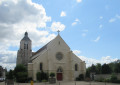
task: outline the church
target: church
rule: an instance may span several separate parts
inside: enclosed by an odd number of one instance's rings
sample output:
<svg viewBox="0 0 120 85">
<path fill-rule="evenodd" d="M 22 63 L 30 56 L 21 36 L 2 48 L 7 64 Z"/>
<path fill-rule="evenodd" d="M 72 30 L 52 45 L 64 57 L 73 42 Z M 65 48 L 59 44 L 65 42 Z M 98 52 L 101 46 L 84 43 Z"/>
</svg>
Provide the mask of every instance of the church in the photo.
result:
<svg viewBox="0 0 120 85">
<path fill-rule="evenodd" d="M 55 72 L 55 77 L 57 81 L 72 81 L 76 79 L 80 74 L 84 74 L 85 76 L 86 70 L 86 65 L 85 61 L 83 61 L 77 56 L 72 52 L 70 48 L 62 38 L 58 31 L 58 35 L 52 40 L 45 45 L 37 51 L 36 52 L 32 52 L 32 42 L 28 36 L 28 34 L 26 31 L 25 34 L 23 38 L 20 42 L 20 47 L 17 53 L 17 64 L 21 64 L 25 65 L 28 69 L 28 76 L 33 78 L 34 81 L 36 81 L 36 73 L 42 71 L 49 73 L 53 72 L 54 74 Z"/>
</svg>

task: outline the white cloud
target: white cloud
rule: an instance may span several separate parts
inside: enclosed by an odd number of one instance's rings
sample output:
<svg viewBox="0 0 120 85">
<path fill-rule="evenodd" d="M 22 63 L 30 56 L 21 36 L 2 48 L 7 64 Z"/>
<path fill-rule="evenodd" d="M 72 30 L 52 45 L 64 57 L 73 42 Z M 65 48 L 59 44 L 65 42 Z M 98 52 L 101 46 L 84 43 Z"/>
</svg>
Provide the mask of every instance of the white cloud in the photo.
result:
<svg viewBox="0 0 120 85">
<path fill-rule="evenodd" d="M 114 18 L 112 18 L 108 21 L 111 23 L 116 21 L 116 19 Z"/>
<path fill-rule="evenodd" d="M 65 17 L 66 16 L 66 12 L 62 11 L 60 15 L 61 17 Z"/>
<path fill-rule="evenodd" d="M 73 23 L 72 22 L 72 26 L 74 26 L 78 24 L 80 24 L 82 23 L 78 20 L 80 19 L 75 19 Z"/>
<path fill-rule="evenodd" d="M 51 22 L 51 17 L 46 15 L 46 12 L 44 7 L 43 6 L 32 2 L 32 0 L 0 0 L 0 34 L 0 49 L 1 47 L 0 56 L 0 60 L 3 60 L 0 63 L 3 67 L 7 67 L 8 69 L 13 68 L 16 64 L 16 57 L 17 51 L 11 51 L 10 47 L 17 47 L 19 48 L 20 41 L 23 37 L 24 36 L 24 32 L 27 31 L 28 33 L 28 35 L 32 41 L 32 46 L 33 48 L 42 46 L 48 42 L 56 36 L 55 34 L 51 34 L 49 31 L 53 30 L 52 29 L 48 31 L 42 29 L 48 28 L 47 26 L 47 22 Z M 66 28 L 65 27 L 61 22 L 57 22 L 56 21 L 57 25 L 53 24 L 52 27 L 60 28 L 60 31 L 62 31 Z M 11 67 L 9 67 L 9 62 L 10 64 Z"/>
<path fill-rule="evenodd" d="M 120 15 L 116 14 L 116 18 L 120 19 Z"/>
<path fill-rule="evenodd" d="M 120 19 L 120 15 L 116 14 L 113 18 L 109 19 L 109 23 L 115 22 L 116 20 Z"/>
<path fill-rule="evenodd" d="M 78 55 L 82 52 L 78 50 L 77 50 L 73 50 L 73 53 L 77 55 Z"/>
<path fill-rule="evenodd" d="M 81 0 L 75 0 L 78 2 L 76 3 L 81 3 L 83 1 Z"/>
<path fill-rule="evenodd" d="M 85 29 L 81 31 L 85 32 L 89 32 L 88 31 L 87 29 Z"/>
<path fill-rule="evenodd" d="M 82 33 L 82 36 L 85 37 L 86 35 L 86 33 Z"/>
<path fill-rule="evenodd" d="M 0 65 L 4 67 L 5 68 L 6 66 L 8 70 L 11 69 L 13 69 L 16 65 L 16 54 L 17 56 L 16 51 L 11 51 L 5 50 L 1 50 L 0 53 Z"/>
<path fill-rule="evenodd" d="M 100 40 L 100 36 L 99 36 L 94 40 L 92 41 L 97 42 Z"/>
<path fill-rule="evenodd" d="M 101 59 L 96 59 L 90 58 L 83 56 L 79 56 L 79 58 L 86 62 L 86 67 L 88 67 L 92 65 L 93 64 L 101 63 L 102 64 L 106 63 L 107 64 L 111 62 L 117 61 L 118 59 L 117 58 L 113 58 L 110 56 L 101 57 Z"/>
<path fill-rule="evenodd" d="M 73 26 L 77 24 L 77 22 L 73 22 L 72 25 Z"/>
<path fill-rule="evenodd" d="M 98 17 L 101 19 L 103 19 L 103 16 Z"/>
<path fill-rule="evenodd" d="M 60 23 L 62 22 L 53 22 L 51 26 L 51 30 L 54 31 L 54 32 L 60 30 L 58 31 L 63 31 L 65 29 L 65 25 L 63 24 Z"/>
<path fill-rule="evenodd" d="M 80 56 L 81 51 L 77 50 L 74 50 L 73 53 L 75 53 L 81 60 L 85 61 L 86 65 L 86 67 L 88 67 L 92 65 L 93 64 L 101 63 L 102 64 L 106 63 L 107 64 L 111 62 L 117 61 L 118 59 L 117 58 L 113 58 L 110 56 L 105 56 L 104 58 L 104 56 L 99 59 L 89 58 L 84 56 Z"/>
</svg>

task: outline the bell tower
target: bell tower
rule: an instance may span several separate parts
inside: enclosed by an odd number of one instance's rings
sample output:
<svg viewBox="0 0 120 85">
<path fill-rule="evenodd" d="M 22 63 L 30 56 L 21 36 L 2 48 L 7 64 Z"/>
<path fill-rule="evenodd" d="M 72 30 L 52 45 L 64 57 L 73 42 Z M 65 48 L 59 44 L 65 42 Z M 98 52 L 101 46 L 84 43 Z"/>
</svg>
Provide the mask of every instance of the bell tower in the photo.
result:
<svg viewBox="0 0 120 85">
<path fill-rule="evenodd" d="M 28 34 L 26 31 L 23 38 L 20 42 L 20 47 L 17 53 L 17 64 L 22 64 L 26 66 L 28 66 L 26 65 L 30 62 L 30 58 L 32 55 L 32 48 L 31 50 L 32 45 L 32 41 L 29 39 Z"/>
</svg>

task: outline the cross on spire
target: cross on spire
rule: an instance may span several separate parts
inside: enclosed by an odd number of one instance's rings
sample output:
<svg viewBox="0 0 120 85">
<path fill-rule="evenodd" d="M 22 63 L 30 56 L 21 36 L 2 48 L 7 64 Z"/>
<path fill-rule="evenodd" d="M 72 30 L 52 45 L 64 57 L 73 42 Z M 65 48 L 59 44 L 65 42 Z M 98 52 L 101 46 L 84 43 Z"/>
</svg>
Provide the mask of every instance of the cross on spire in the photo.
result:
<svg viewBox="0 0 120 85">
<path fill-rule="evenodd" d="M 60 31 L 58 29 L 57 33 L 58 31 L 58 35 Z"/>
</svg>

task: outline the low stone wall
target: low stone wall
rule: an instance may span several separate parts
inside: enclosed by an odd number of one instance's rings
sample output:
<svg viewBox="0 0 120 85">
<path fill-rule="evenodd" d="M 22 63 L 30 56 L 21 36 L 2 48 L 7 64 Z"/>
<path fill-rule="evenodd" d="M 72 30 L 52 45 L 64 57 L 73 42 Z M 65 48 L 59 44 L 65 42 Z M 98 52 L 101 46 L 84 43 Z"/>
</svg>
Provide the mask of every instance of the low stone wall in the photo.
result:
<svg viewBox="0 0 120 85">
<path fill-rule="evenodd" d="M 94 79 L 97 80 L 101 78 L 110 78 L 112 74 L 98 74 L 94 76 Z M 120 73 L 116 74 L 115 74 L 120 81 Z"/>
</svg>

